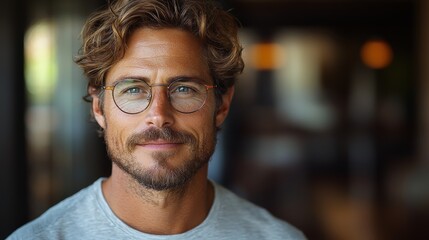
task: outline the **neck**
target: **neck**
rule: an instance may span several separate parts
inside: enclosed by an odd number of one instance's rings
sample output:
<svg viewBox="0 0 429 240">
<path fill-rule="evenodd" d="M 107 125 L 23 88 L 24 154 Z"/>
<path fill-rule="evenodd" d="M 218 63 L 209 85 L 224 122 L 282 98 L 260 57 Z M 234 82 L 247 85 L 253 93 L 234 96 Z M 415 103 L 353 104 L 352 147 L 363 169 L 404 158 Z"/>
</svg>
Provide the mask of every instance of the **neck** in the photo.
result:
<svg viewBox="0 0 429 240">
<path fill-rule="evenodd" d="M 113 164 L 112 171 L 112 176 L 105 180 L 102 185 L 103 193 L 110 207 L 119 218 L 131 227 L 145 233 L 163 235 L 183 233 L 199 225 L 207 216 L 213 202 L 214 196 L 213 186 L 207 180 L 207 165 L 200 170 L 186 185 L 179 189 L 160 191 L 149 189 L 141 185 L 127 174 Z"/>
</svg>

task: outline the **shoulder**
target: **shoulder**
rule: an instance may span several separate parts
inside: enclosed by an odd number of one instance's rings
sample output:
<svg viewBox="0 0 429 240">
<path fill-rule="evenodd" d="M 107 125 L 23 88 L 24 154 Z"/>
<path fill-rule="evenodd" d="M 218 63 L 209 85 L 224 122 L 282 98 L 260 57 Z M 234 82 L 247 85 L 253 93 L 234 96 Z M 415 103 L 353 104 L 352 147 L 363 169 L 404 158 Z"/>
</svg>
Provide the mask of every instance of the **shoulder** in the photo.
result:
<svg viewBox="0 0 429 240">
<path fill-rule="evenodd" d="M 101 179 L 99 179 L 92 185 L 67 198 L 49 209 L 39 217 L 19 228 L 7 238 L 8 240 L 17 239 L 26 239 L 49 238 L 58 238 L 57 234 L 69 226 L 80 224 L 76 220 L 84 216 L 88 215 L 87 209 L 94 208 L 90 205 L 94 205 L 96 201 L 95 197 L 97 188 Z"/>
<path fill-rule="evenodd" d="M 261 237 L 258 239 L 292 239 L 297 240 L 306 239 L 302 232 L 290 224 L 274 216 L 266 210 L 240 197 L 223 187 L 215 184 L 216 192 L 219 198 L 219 204 L 220 218 L 237 228 L 242 229 L 250 235 Z"/>
</svg>

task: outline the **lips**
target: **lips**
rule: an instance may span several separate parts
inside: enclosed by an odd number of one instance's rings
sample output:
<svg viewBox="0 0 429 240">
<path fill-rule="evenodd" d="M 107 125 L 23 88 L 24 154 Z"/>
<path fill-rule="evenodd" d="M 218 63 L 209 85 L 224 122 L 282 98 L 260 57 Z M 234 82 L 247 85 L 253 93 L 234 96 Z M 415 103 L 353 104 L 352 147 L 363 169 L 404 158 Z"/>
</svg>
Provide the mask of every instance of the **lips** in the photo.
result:
<svg viewBox="0 0 429 240">
<path fill-rule="evenodd" d="M 177 142 L 161 141 L 152 141 L 148 142 L 144 142 L 136 145 L 147 149 L 162 150 L 167 150 L 175 148 L 182 144 L 182 143 Z"/>
<path fill-rule="evenodd" d="M 142 141 L 142 144 L 159 144 L 172 143 L 172 144 L 176 143 L 180 143 L 180 141 L 168 139 L 157 139 L 155 140 L 150 140 Z"/>
<path fill-rule="evenodd" d="M 154 141 L 144 141 L 138 144 L 139 145 L 167 145 L 178 144 L 182 144 L 182 142 L 174 141 L 172 141 L 161 139 Z"/>
</svg>

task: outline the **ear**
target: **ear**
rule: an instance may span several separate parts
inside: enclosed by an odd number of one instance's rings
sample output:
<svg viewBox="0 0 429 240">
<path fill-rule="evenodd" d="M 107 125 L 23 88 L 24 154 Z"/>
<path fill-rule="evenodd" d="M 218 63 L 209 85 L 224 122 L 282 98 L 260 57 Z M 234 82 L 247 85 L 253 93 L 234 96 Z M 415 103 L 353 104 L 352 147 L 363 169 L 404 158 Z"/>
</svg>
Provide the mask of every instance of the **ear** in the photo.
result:
<svg viewBox="0 0 429 240">
<path fill-rule="evenodd" d="M 234 94 L 235 89 L 233 85 L 232 87 L 228 88 L 227 92 L 223 95 L 222 96 L 222 102 L 217 111 L 216 116 L 216 127 L 220 127 L 226 118 L 230 109 L 231 102 Z"/>
<path fill-rule="evenodd" d="M 101 128 L 105 129 L 106 124 L 105 123 L 105 118 L 103 112 L 102 106 L 100 100 L 100 96 L 97 94 L 92 94 L 92 100 L 93 98 L 92 105 L 92 111 L 95 119 Z"/>
</svg>

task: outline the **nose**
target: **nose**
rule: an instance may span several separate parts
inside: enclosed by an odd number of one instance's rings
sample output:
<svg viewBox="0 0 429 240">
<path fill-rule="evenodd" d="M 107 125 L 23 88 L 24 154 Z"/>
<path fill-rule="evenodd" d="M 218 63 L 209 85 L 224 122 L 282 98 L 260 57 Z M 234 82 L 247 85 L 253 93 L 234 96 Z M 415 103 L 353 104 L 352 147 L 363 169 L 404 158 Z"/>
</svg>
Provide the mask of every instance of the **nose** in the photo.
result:
<svg viewBox="0 0 429 240">
<path fill-rule="evenodd" d="M 159 87 L 152 88 L 152 95 L 150 104 L 144 113 L 145 113 L 145 120 L 147 125 L 152 126 L 158 127 L 158 128 L 170 126 L 174 123 L 173 111 L 165 87 Z"/>
</svg>

